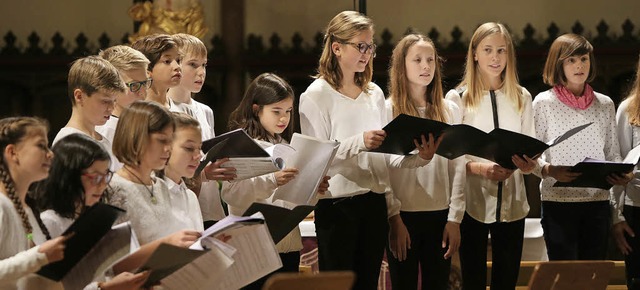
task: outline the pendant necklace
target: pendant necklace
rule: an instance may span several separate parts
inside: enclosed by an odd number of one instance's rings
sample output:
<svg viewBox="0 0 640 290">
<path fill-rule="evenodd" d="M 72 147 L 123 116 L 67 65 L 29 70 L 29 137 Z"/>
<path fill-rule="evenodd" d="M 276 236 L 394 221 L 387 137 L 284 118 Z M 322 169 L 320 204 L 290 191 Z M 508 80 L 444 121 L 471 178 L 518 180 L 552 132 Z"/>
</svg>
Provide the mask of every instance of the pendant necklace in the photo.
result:
<svg viewBox="0 0 640 290">
<path fill-rule="evenodd" d="M 125 166 L 123 168 L 131 175 L 137 179 L 145 188 L 149 192 L 152 204 L 157 204 L 157 199 L 154 194 L 153 189 L 153 183 L 152 181 L 151 189 L 145 184 L 144 183 L 140 178 Z"/>
</svg>

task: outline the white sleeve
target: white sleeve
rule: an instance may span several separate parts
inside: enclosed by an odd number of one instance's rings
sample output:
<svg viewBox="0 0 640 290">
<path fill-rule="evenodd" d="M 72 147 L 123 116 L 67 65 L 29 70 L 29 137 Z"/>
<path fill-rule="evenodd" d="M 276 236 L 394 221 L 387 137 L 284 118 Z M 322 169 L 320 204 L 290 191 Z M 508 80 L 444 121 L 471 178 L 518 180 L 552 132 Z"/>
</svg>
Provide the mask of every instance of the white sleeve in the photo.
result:
<svg viewBox="0 0 640 290">
<path fill-rule="evenodd" d="M 453 167 L 453 170 L 449 170 L 449 173 L 453 171 L 453 175 L 451 183 L 451 194 L 449 208 L 448 221 L 459 223 L 462 221 L 466 208 L 466 201 L 464 192 L 466 181 L 466 164 L 467 160 L 463 155 L 453 160 L 449 160 L 448 164 L 450 168 Z"/>
<path fill-rule="evenodd" d="M 309 98 L 304 96 L 304 93 L 300 99 L 300 103 L 299 107 L 301 131 L 302 134 L 317 138 L 323 140 L 330 140 L 331 136 L 328 117 L 323 114 L 318 106 Z M 342 140 L 338 140 L 340 143 L 332 164 L 336 164 L 353 157 L 366 150 L 364 142 L 363 132 Z"/>
<path fill-rule="evenodd" d="M 533 102 L 533 115 L 535 131 L 535 137 L 543 142 L 547 142 L 548 137 L 546 136 L 548 130 L 547 119 L 545 112 L 544 104 L 539 100 L 540 93 Z M 540 178 L 543 178 L 542 173 L 543 167 L 550 163 L 546 162 L 547 155 L 546 150 L 538 159 L 537 166 L 533 170 L 533 174 Z"/>
<path fill-rule="evenodd" d="M 43 253 L 38 252 L 39 245 L 28 250 L 20 252 L 11 257 L 1 260 L 0 261 L 0 282 L 7 282 L 16 281 L 22 277 L 35 272 L 48 263 L 47 256 Z"/>
<path fill-rule="evenodd" d="M 626 156 L 633 147 L 633 130 L 632 126 L 629 122 L 627 110 L 628 102 L 623 102 L 619 107 L 616 116 L 616 123 L 617 135 L 619 142 L 620 151 L 621 155 Z M 625 220 L 623 214 L 623 210 L 625 194 L 625 187 L 621 186 L 613 186 L 610 192 L 611 196 L 610 197 L 611 202 L 612 222 L 614 225 Z M 639 173 L 636 169 L 634 178 L 640 178 Z"/>
<path fill-rule="evenodd" d="M 266 199 L 271 196 L 277 187 L 277 185 L 274 172 L 260 176 L 238 181 L 224 182 L 222 183 L 221 196 L 226 203 L 233 207 L 241 209 L 247 209 L 254 201 L 261 199 Z"/>
</svg>

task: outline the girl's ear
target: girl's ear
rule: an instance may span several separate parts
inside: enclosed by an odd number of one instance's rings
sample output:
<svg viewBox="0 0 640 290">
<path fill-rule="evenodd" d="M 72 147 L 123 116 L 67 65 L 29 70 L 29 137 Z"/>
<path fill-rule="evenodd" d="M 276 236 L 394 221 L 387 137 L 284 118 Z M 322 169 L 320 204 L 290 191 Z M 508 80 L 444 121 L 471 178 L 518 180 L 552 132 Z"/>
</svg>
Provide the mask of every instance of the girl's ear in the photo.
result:
<svg viewBox="0 0 640 290">
<path fill-rule="evenodd" d="M 5 148 L 4 152 L 2 152 L 4 156 L 4 160 L 11 160 L 17 164 L 19 164 L 19 160 L 15 144 L 8 144 Z"/>
<path fill-rule="evenodd" d="M 256 104 L 253 104 L 252 107 L 252 109 L 254 116 L 258 117 L 259 113 L 259 111 L 260 107 Z"/>
<path fill-rule="evenodd" d="M 331 47 L 332 52 L 338 57 L 341 55 L 341 47 L 340 43 L 336 42 L 332 42 Z"/>
</svg>

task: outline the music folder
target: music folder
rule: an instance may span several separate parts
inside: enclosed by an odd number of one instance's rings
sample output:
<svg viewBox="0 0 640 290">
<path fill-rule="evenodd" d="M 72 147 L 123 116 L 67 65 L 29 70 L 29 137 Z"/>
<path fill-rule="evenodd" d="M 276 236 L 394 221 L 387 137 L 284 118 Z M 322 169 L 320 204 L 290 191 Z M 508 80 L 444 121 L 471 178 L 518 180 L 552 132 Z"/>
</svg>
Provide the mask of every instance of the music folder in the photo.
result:
<svg viewBox="0 0 640 290">
<path fill-rule="evenodd" d="M 250 216 L 258 212 L 262 213 L 266 224 L 274 242 L 276 244 L 280 241 L 290 232 L 313 210 L 315 206 L 309 205 L 295 205 L 291 204 L 291 209 L 278 205 L 255 202 L 243 213 L 243 216 Z"/>
<path fill-rule="evenodd" d="M 104 203 L 96 203 L 95 205 L 87 209 L 66 229 L 62 235 L 74 234 L 65 242 L 64 259 L 59 261 L 48 264 L 42 267 L 37 273 L 54 281 L 60 281 L 111 229 L 114 223 L 120 214 L 124 213 L 124 210 Z"/>
</svg>

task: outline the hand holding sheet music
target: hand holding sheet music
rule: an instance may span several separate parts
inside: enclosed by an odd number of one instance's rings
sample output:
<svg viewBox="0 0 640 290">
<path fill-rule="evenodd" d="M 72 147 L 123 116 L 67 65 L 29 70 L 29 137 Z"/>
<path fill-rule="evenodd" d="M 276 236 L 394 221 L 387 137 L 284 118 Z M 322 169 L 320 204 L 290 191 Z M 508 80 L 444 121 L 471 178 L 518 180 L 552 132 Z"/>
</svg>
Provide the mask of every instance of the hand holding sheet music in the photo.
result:
<svg viewBox="0 0 640 290">
<path fill-rule="evenodd" d="M 589 158 L 587 157 L 581 162 L 571 167 L 570 171 L 579 173 L 581 174 L 571 181 L 565 182 L 558 181 L 552 186 L 557 187 L 584 187 L 591 188 L 610 189 L 613 185 L 609 177 L 628 173 L 632 171 L 638 162 L 638 157 L 635 158 L 635 163 L 620 163 Z"/>
</svg>

